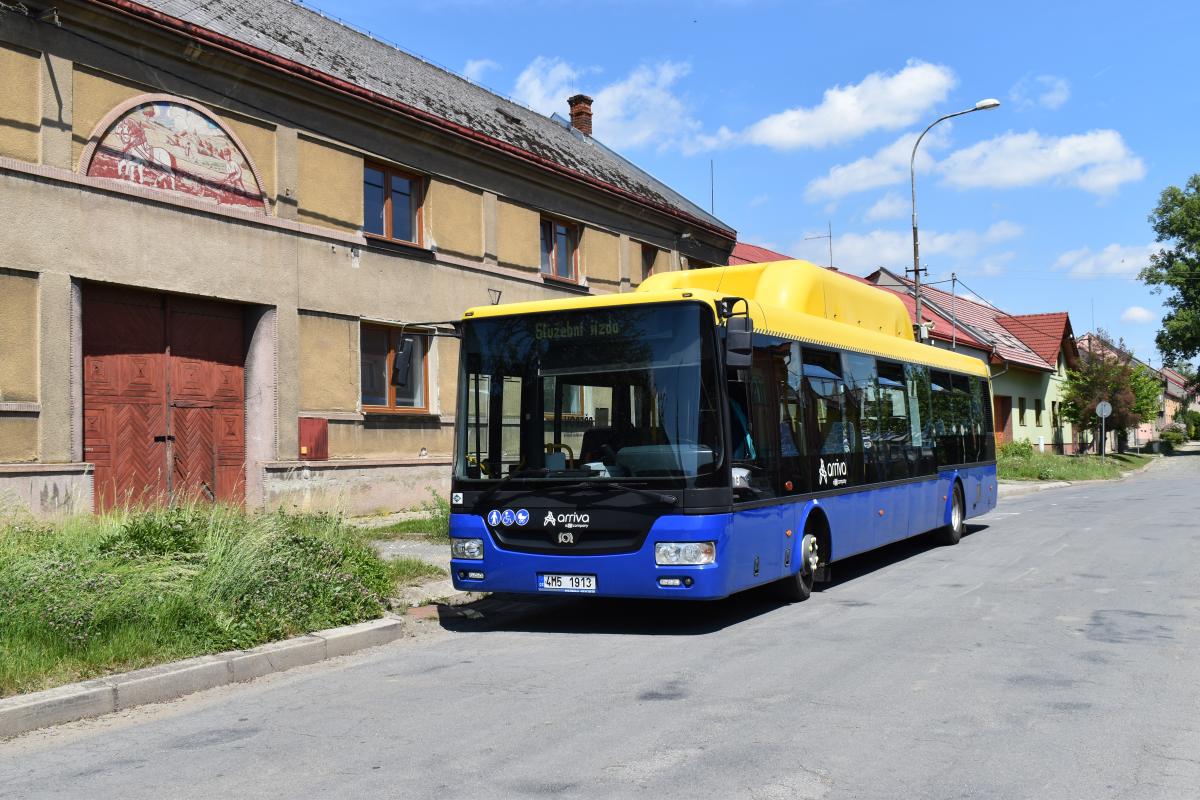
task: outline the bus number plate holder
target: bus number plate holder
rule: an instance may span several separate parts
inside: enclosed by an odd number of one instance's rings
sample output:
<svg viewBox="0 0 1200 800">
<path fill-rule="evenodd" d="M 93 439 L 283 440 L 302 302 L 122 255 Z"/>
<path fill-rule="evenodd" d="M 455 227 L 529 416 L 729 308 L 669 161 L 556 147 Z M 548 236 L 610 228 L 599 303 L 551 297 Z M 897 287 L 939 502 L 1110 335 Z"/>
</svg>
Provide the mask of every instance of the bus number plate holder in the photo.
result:
<svg viewBox="0 0 1200 800">
<path fill-rule="evenodd" d="M 539 591 L 548 592 L 575 593 L 595 593 L 597 589 L 596 575 L 581 575 L 548 573 L 537 575 Z"/>
</svg>

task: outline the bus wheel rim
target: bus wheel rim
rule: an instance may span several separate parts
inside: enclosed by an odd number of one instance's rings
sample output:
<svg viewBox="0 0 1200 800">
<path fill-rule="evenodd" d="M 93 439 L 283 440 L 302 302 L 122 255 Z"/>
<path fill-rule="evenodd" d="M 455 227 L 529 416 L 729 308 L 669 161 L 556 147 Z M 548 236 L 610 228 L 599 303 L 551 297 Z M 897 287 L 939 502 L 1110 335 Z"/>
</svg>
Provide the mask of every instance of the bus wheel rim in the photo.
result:
<svg viewBox="0 0 1200 800">
<path fill-rule="evenodd" d="M 805 534 L 801 542 L 802 566 L 806 574 L 814 574 L 819 563 L 819 554 L 816 537 L 810 534 Z"/>
</svg>

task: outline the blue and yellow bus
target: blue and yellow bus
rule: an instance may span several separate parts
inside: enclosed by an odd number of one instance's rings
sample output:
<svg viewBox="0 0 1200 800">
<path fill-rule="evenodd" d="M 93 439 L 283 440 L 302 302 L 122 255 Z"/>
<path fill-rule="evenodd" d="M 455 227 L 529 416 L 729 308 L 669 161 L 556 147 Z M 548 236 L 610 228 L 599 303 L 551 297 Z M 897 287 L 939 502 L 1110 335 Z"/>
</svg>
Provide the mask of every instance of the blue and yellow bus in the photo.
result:
<svg viewBox="0 0 1200 800">
<path fill-rule="evenodd" d="M 900 297 L 806 262 L 790 261 L 659 274 L 631 293 L 469 309 L 463 317 L 451 521 L 453 583 L 461 590 L 518 593 L 569 593 L 641 598 L 716 599 L 770 582 L 788 599 L 805 600 L 832 562 L 926 532 L 947 545 L 958 542 L 966 519 L 994 509 L 997 488 L 988 367 L 978 359 L 917 343 Z"/>
</svg>

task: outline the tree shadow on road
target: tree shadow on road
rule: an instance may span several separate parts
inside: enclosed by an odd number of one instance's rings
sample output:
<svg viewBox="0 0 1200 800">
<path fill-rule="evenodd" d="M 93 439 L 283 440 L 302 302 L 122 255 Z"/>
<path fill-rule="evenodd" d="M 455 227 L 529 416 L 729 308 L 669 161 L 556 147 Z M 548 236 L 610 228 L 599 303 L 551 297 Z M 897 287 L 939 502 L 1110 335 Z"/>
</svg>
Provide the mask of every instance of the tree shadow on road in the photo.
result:
<svg viewBox="0 0 1200 800">
<path fill-rule="evenodd" d="M 762 586 L 722 600 L 693 602 L 638 599 L 559 597 L 529 597 L 518 595 L 493 595 L 465 606 L 438 606 L 438 621 L 445 630 L 463 633 L 476 633 L 498 631 L 675 636 L 693 636 L 709 634 L 785 608 L 788 604 L 777 598 L 771 586 Z M 818 591 L 804 606 L 820 605 L 820 592 L 862 578 L 888 566 L 899 563 L 937 548 L 927 536 L 919 536 L 832 564 L 832 582 L 818 585 Z M 964 536 L 987 529 L 986 525 L 968 524 Z"/>
</svg>

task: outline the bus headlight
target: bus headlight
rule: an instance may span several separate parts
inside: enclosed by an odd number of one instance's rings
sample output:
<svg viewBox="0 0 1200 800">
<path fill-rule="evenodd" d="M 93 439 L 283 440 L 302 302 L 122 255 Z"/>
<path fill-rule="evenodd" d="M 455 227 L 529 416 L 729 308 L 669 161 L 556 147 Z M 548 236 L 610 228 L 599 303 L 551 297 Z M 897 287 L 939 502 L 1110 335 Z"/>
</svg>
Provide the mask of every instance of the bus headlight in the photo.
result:
<svg viewBox="0 0 1200 800">
<path fill-rule="evenodd" d="M 657 565 L 701 565 L 714 563 L 716 551 L 715 542 L 660 542 L 655 544 L 655 559 Z"/>
<path fill-rule="evenodd" d="M 484 555 L 482 538 L 451 538 L 451 547 L 452 557 L 457 559 L 472 560 L 482 560 Z"/>
</svg>

